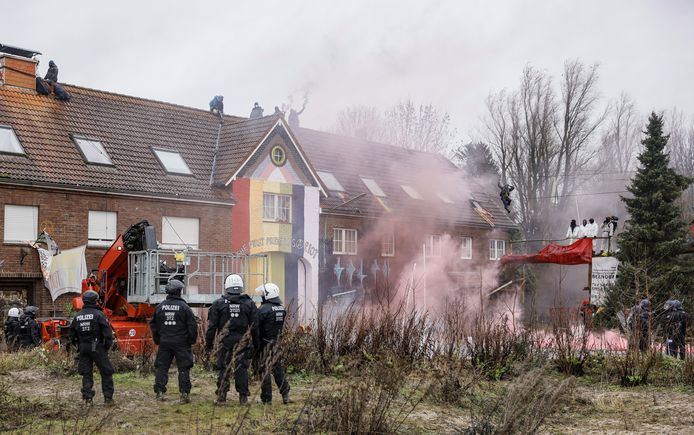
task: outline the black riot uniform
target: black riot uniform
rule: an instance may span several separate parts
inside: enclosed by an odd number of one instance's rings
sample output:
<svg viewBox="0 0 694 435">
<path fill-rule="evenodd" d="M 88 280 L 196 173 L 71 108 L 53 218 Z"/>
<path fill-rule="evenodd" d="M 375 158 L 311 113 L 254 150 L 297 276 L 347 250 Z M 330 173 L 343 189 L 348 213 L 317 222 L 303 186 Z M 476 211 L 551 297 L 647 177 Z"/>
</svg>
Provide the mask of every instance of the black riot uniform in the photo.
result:
<svg viewBox="0 0 694 435">
<path fill-rule="evenodd" d="M 38 346 L 41 344 L 40 325 L 37 321 L 36 316 L 38 312 L 38 308 L 33 306 L 28 306 L 25 310 L 24 314 L 19 318 L 19 330 L 18 337 L 19 347 L 25 349 L 30 349 Z"/>
<path fill-rule="evenodd" d="M 263 376 L 261 387 L 261 401 L 264 403 L 271 403 L 272 399 L 272 384 L 271 376 L 273 377 L 283 399 L 284 404 L 288 402 L 288 395 L 290 387 L 285 377 L 284 368 L 281 360 L 276 353 L 277 349 L 276 342 L 282 331 L 286 314 L 286 310 L 279 297 L 264 300 L 258 312 L 257 331 L 258 341 L 258 350 L 262 367 L 261 372 Z"/>
<path fill-rule="evenodd" d="M 221 345 L 217 354 L 216 367 L 219 371 L 216 394 L 218 402 L 225 402 L 227 393 L 230 387 L 229 379 L 231 372 L 227 369 L 233 356 L 236 355 L 234 366 L 235 389 L 239 394 L 239 398 L 242 404 L 246 404 L 249 393 L 248 382 L 248 369 L 253 350 L 252 343 L 242 339 L 249 329 L 254 333 L 253 326 L 256 320 L 257 310 L 255 304 L 247 294 L 240 294 L 243 288 L 227 288 L 227 293 L 213 303 L 209 310 L 208 317 L 208 328 L 206 334 L 206 348 L 208 352 L 212 351 L 216 335 L 221 334 Z M 251 341 L 256 341 L 254 336 Z"/>
<path fill-rule="evenodd" d="M 681 301 L 675 300 L 670 303 L 671 307 L 665 312 L 665 332 L 667 340 L 667 354 L 674 357 L 678 357 L 684 360 L 686 350 L 685 341 L 687 325 L 689 318 L 688 314 L 684 311 Z"/>
<path fill-rule="evenodd" d="M 96 364 L 101 376 L 102 391 L 106 403 L 111 403 L 114 392 L 113 376 L 114 370 L 107 353 L 113 344 L 113 332 L 107 319 L 97 304 L 98 300 L 98 294 L 91 290 L 84 293 L 83 297 L 84 307 L 73 319 L 70 328 L 70 337 L 72 342 L 77 348 L 79 352 L 78 371 L 83 378 L 82 387 L 82 397 L 87 403 L 91 403 L 94 396 L 93 385 L 93 365 Z"/>
<path fill-rule="evenodd" d="M 166 287 L 167 299 L 158 305 L 150 322 L 150 326 L 155 344 L 159 345 L 155 361 L 155 379 L 154 390 L 158 398 L 163 398 L 168 380 L 168 372 L 173 358 L 175 358 L 178 371 L 178 377 L 179 391 L 181 395 L 181 402 L 186 403 L 190 402 L 188 396 L 191 389 L 190 370 L 193 366 L 193 360 L 192 345 L 197 341 L 197 324 L 194 313 L 180 295 L 183 288 L 183 283 L 177 280 L 170 280 Z"/>
<path fill-rule="evenodd" d="M 18 338 L 20 330 L 20 317 L 9 317 L 5 320 L 3 329 L 4 331 L 5 339 L 8 351 L 13 352 L 17 350 L 19 345 Z"/>
</svg>

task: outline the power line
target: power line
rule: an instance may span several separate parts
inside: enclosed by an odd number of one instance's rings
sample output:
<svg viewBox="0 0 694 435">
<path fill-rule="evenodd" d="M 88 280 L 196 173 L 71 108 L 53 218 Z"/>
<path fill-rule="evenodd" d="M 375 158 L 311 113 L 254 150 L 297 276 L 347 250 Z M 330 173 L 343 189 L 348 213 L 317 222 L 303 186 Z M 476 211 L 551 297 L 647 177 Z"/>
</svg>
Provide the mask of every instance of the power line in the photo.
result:
<svg viewBox="0 0 694 435">
<path fill-rule="evenodd" d="M 550 199 L 564 197 L 583 196 L 602 195 L 611 194 L 626 193 L 630 193 L 626 189 L 621 191 L 601 192 L 580 193 L 572 194 L 556 195 L 546 196 L 530 197 L 527 199 Z"/>
</svg>

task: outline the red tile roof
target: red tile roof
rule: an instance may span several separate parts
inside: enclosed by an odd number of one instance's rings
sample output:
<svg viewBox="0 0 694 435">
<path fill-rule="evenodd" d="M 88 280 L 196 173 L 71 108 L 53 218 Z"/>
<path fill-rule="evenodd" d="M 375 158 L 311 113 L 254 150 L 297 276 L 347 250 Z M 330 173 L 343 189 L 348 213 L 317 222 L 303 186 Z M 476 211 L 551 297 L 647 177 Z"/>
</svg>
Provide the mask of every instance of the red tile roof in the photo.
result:
<svg viewBox="0 0 694 435">
<path fill-rule="evenodd" d="M 516 226 L 501 207 L 499 198 L 494 186 L 483 186 L 472 181 L 449 160 L 438 154 L 407 150 L 400 147 L 372 142 L 303 128 L 293 130 L 306 154 L 317 171 L 333 173 L 347 193 L 342 197 L 333 191 L 328 198 L 321 198 L 321 208 L 333 213 L 353 215 L 381 215 L 390 213 L 455 225 L 489 227 L 488 223 L 473 209 L 472 198 L 493 216 L 495 227 L 512 228 Z M 359 177 L 373 178 L 387 196 L 381 199 L 373 196 Z M 403 190 L 402 185 L 410 185 L 425 199 L 413 199 Z M 342 207 L 345 201 L 360 194 L 366 195 Z M 454 204 L 445 203 L 436 193 L 441 193 L 451 200 Z M 382 204 L 391 210 L 389 213 Z"/>
<path fill-rule="evenodd" d="M 65 85 L 72 98 L 69 102 L 60 102 L 49 96 L 41 96 L 32 91 L 0 85 L 0 125 L 8 125 L 13 128 L 26 153 L 26 157 L 0 154 L 0 182 L 4 181 L 72 187 L 88 190 L 141 194 L 164 197 L 226 202 L 231 203 L 233 199 L 228 188 L 210 187 L 210 179 L 218 132 L 224 150 L 218 157 L 214 179 L 228 179 L 238 163 L 247 156 L 262 138 L 274 117 L 266 117 L 255 120 L 226 116 L 220 132 L 218 117 L 206 111 L 182 106 L 74 86 Z M 86 164 L 70 135 L 84 136 L 100 140 L 113 163 L 113 167 Z M 151 151 L 152 147 L 178 151 L 191 169 L 193 176 L 167 174 Z"/>
</svg>

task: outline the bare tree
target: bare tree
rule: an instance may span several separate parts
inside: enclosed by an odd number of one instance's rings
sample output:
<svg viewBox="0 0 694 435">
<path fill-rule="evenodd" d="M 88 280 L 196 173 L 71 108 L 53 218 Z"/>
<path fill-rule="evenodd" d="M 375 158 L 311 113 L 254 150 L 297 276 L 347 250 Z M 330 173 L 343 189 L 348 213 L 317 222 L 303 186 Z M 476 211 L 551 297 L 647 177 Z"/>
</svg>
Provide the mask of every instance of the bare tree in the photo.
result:
<svg viewBox="0 0 694 435">
<path fill-rule="evenodd" d="M 590 146 L 598 127 L 604 118 L 604 113 L 595 114 L 598 100 L 597 88 L 597 66 L 586 67 L 578 61 L 565 62 L 564 72 L 561 84 L 561 99 L 557 98 L 551 78 L 547 73 L 529 66 L 523 71 L 519 90 L 511 95 L 504 90 L 487 98 L 487 115 L 484 122 L 487 134 L 486 140 L 492 149 L 500 169 L 502 179 L 514 185 L 518 196 L 518 220 L 528 238 L 545 238 L 553 229 L 548 225 L 552 220 L 550 214 L 555 207 L 564 207 L 574 199 L 570 196 L 578 186 L 576 173 L 587 167 L 594 154 Z"/>
<path fill-rule="evenodd" d="M 334 131 L 338 134 L 356 137 L 367 140 L 379 142 L 385 140 L 385 124 L 382 116 L 377 108 L 370 106 L 358 105 L 344 108 L 337 114 L 337 120 Z"/>
<path fill-rule="evenodd" d="M 404 148 L 445 154 L 450 152 L 455 138 L 455 130 L 451 127 L 449 113 L 441 112 L 432 105 L 417 105 L 410 99 L 396 104 L 381 115 L 376 107 L 362 106 L 354 106 L 345 108 L 338 113 L 338 118 L 334 130 L 339 134 L 356 137 L 368 140 L 393 144 Z"/>
<path fill-rule="evenodd" d="M 450 125 L 450 116 L 446 113 L 439 112 L 432 104 L 418 105 L 409 99 L 398 103 L 385 114 L 387 136 L 390 142 L 408 149 L 431 152 L 442 153 L 449 151 L 455 135 L 454 131 Z"/>
<path fill-rule="evenodd" d="M 608 119 L 608 124 L 602 136 L 598 162 L 603 172 L 614 172 L 617 176 L 629 174 L 635 167 L 636 157 L 640 149 L 640 143 L 641 129 L 644 123 L 629 95 L 622 93 L 612 105 L 612 110 Z"/>
</svg>

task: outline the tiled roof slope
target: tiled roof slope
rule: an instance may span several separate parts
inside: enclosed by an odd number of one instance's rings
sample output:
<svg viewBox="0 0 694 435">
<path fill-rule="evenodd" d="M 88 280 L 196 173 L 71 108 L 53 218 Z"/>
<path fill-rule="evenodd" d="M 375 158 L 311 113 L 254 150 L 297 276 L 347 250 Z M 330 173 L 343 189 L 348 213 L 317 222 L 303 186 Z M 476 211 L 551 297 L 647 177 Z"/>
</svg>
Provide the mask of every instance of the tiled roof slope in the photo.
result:
<svg viewBox="0 0 694 435">
<path fill-rule="evenodd" d="M 455 225 L 489 227 L 488 223 L 474 210 L 471 199 L 475 200 L 494 217 L 495 227 L 512 228 L 516 226 L 502 208 L 494 186 L 482 186 L 468 179 L 462 171 L 446 158 L 437 154 L 408 150 L 398 147 L 302 128 L 293 130 L 306 154 L 317 171 L 330 172 L 336 177 L 346 192 L 343 198 L 331 191 L 328 198 L 321 198 L 321 207 L 331 212 L 358 215 L 382 215 L 388 213 L 363 183 L 359 177 L 371 178 L 375 180 L 387 196 L 383 201 L 393 214 L 447 223 Z M 413 186 L 422 196 L 423 200 L 413 199 L 402 189 L 401 185 Z M 344 206 L 339 205 L 363 192 L 367 195 Z M 454 203 L 449 205 L 436 194 L 441 193 Z"/>
<path fill-rule="evenodd" d="M 234 123 L 225 123 L 221 131 L 219 149 L 216 161 L 216 167 L 214 180 L 216 185 L 224 185 L 229 179 L 251 153 L 277 122 L 280 117 L 272 115 L 260 118 L 236 120 Z"/>
<path fill-rule="evenodd" d="M 210 177 L 220 121 L 218 117 L 203 110 L 79 87 L 65 85 L 72 98 L 69 102 L 60 102 L 51 97 L 37 95 L 32 91 L 0 86 L 0 124 L 12 126 L 26 153 L 26 157 L 0 154 L 0 180 L 81 188 L 89 190 L 143 194 L 162 197 L 228 202 L 233 201 L 229 189 L 210 187 Z M 258 129 L 249 128 L 249 120 L 225 115 L 220 137 L 230 143 L 229 150 L 216 170 L 228 172 L 233 164 L 248 154 L 254 133 L 265 128 L 265 122 Z M 115 167 L 87 164 L 71 138 L 71 134 L 100 140 Z M 193 176 L 167 174 L 152 152 L 152 147 L 178 151 L 191 169 Z M 256 144 L 263 136 L 257 136 Z"/>
</svg>

